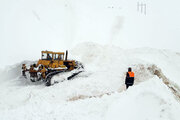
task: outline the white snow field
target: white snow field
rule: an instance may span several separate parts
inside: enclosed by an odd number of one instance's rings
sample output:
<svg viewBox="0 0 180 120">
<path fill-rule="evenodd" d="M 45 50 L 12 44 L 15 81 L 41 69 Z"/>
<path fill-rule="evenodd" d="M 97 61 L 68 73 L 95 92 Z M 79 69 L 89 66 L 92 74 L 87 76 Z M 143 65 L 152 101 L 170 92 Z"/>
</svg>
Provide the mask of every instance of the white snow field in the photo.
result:
<svg viewBox="0 0 180 120">
<path fill-rule="evenodd" d="M 63 51 L 73 47 L 81 42 L 96 42 L 100 44 L 111 44 L 125 48 L 149 47 L 170 49 L 180 52 L 179 42 L 180 36 L 180 14 L 177 14 L 180 10 L 179 6 L 180 2 L 179 0 L 0 0 L 0 43 L 1 41 L 0 54 L 5 58 L 0 60 L 1 65 L 0 68 L 14 64 L 25 59 L 31 60 L 38 59 L 39 55 L 38 52 L 42 50 Z M 138 11 L 138 10 L 137 3 L 147 4 L 146 15 Z"/>
<path fill-rule="evenodd" d="M 110 45 L 101 45 L 88 42 L 79 44 L 73 49 L 69 51 L 69 58 L 81 61 L 85 67 L 85 71 L 70 81 L 64 80 L 65 74 L 61 75 L 59 74 L 52 78 L 57 81 L 61 81 L 63 79 L 64 81 L 49 87 L 46 87 L 43 82 L 39 82 L 33 83 L 28 80 L 21 77 L 21 63 L 33 63 L 30 61 L 25 61 L 12 66 L 8 69 L 1 71 L 0 88 L 0 120 L 180 120 L 180 103 L 179 99 L 180 85 L 179 77 L 180 73 L 180 53 L 172 52 L 168 50 L 164 50 L 148 48 L 130 49 L 122 49 L 118 47 Z M 126 90 L 125 89 L 124 81 L 128 66 L 131 67 L 135 73 L 135 85 Z"/>
</svg>

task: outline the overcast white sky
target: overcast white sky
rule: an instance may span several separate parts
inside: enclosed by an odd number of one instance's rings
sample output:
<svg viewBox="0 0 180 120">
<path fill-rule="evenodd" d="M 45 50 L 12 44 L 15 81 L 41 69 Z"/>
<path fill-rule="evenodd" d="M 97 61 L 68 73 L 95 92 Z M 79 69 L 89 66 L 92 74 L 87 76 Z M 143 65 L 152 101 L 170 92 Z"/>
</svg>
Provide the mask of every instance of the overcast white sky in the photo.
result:
<svg viewBox="0 0 180 120">
<path fill-rule="evenodd" d="M 88 42 L 86 41 L 96 42 L 100 44 L 113 44 L 125 48 L 149 47 L 169 49 L 180 52 L 180 13 L 180 2 L 177 0 L 145 0 L 141 1 L 137 0 L 131 1 L 133 0 L 15 0 L 0 0 L 0 39 L 1 45 L 0 49 L 1 59 L 0 58 L 1 67 L 19 62 L 23 60 L 35 60 L 39 59 L 41 50 L 48 50 L 65 51 L 66 49 L 70 49 L 81 42 Z M 146 15 L 138 11 L 137 10 L 137 2 L 146 4 Z"/>
</svg>

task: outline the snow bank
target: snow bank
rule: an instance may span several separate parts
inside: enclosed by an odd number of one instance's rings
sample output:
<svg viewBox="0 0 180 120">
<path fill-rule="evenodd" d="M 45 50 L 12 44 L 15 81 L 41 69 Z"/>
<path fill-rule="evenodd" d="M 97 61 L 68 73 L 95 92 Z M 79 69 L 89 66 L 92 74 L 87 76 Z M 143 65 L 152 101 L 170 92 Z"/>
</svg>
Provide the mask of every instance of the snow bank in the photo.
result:
<svg viewBox="0 0 180 120">
<path fill-rule="evenodd" d="M 131 88 L 121 94 L 110 106 L 107 113 L 106 120 L 117 120 L 121 119 L 126 120 L 173 120 L 179 120 L 180 116 L 179 114 L 180 106 L 179 101 L 176 100 L 172 94 L 167 86 L 163 84 L 163 82 L 156 77 L 155 78 L 148 80 L 148 81 Z"/>
<path fill-rule="evenodd" d="M 98 120 L 107 119 L 118 119 L 120 116 L 124 119 L 129 119 L 132 117 L 138 120 L 143 120 L 147 118 L 152 119 L 171 119 L 178 120 L 180 117 L 177 112 L 173 112 L 180 109 L 179 104 L 170 88 L 164 84 L 163 76 L 178 89 L 179 87 L 178 75 L 179 73 L 180 64 L 179 62 L 180 58 L 179 54 L 165 50 L 151 49 L 152 48 L 132 49 L 127 50 L 111 45 L 99 45 L 95 43 L 81 43 L 69 52 L 69 58 L 81 61 L 85 67 L 85 71 L 70 81 L 61 82 L 50 87 L 45 87 L 42 82 L 33 83 L 26 79 L 20 77 L 21 63 L 20 63 L 5 71 L 3 76 L 6 76 L 6 80 L 1 80 L 0 89 L 0 116 L 2 116 L 2 120 L 9 119 L 9 120 L 13 119 L 42 119 L 46 120 L 53 119 L 62 119 L 85 120 L 94 119 Z M 135 85 L 126 91 L 124 83 L 125 76 L 128 67 L 131 67 L 135 73 Z M 69 75 L 65 74 L 61 75 L 59 74 L 52 79 L 59 81 Z M 132 116 L 128 115 L 128 111 L 132 112 Z M 8 78 L 9 75 L 12 71 L 12 76 Z M 155 74 L 158 70 L 160 75 Z M 29 64 L 32 62 L 26 62 Z"/>
<path fill-rule="evenodd" d="M 108 119 L 115 120 L 119 119 L 128 120 L 130 119 L 137 120 L 153 119 L 158 120 L 179 120 L 180 116 L 178 112 L 180 109 L 180 104 L 176 100 L 170 91 L 168 87 L 164 85 L 162 81 L 156 77 L 151 79 L 136 86 L 131 87 L 127 90 L 120 93 L 117 92 L 111 95 L 105 95 L 100 98 L 94 98 L 69 102 L 62 101 L 58 98 L 59 95 L 48 92 L 46 95 L 48 97 L 38 95 L 39 90 L 33 91 L 28 98 L 21 102 L 21 104 L 15 107 L 3 110 L 1 109 L 0 115 L 2 120 L 7 120 L 5 119 L 12 120 L 31 119 L 35 120 L 42 119 L 46 120 L 53 119 L 77 120 L 93 120 L 91 119 L 100 120 L 110 120 Z"/>
</svg>

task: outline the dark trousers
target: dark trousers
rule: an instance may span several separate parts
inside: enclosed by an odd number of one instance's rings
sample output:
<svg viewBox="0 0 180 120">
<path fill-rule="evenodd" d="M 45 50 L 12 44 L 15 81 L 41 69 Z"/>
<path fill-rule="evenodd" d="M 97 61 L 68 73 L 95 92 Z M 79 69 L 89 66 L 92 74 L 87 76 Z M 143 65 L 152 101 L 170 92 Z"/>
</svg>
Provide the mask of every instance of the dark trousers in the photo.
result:
<svg viewBox="0 0 180 120">
<path fill-rule="evenodd" d="M 24 76 L 26 76 L 25 71 L 23 69 L 22 74 Z"/>
<path fill-rule="evenodd" d="M 130 84 L 126 84 L 126 88 L 127 90 L 129 86 L 133 86 Z"/>
</svg>

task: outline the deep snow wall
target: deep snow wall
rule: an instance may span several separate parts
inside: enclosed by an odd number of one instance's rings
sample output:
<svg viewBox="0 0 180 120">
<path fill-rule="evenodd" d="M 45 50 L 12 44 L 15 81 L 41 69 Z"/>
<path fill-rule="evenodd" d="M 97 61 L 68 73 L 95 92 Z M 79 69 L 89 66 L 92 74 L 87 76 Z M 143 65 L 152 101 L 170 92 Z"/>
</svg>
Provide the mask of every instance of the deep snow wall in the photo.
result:
<svg viewBox="0 0 180 120">
<path fill-rule="evenodd" d="M 1 66 L 10 65 L 26 59 L 29 60 L 38 59 L 40 51 L 43 50 L 64 51 L 67 49 L 73 48 L 76 44 L 89 41 L 96 42 L 100 44 L 110 44 L 118 46 L 122 48 L 146 47 L 165 48 L 171 49 L 179 51 L 179 34 L 180 30 L 179 27 L 180 15 L 176 14 L 179 9 L 179 0 L 168 1 L 160 0 L 146 0 L 142 1 L 134 0 L 84 0 L 38 0 L 0 0 L 0 12 L 1 16 L 0 23 L 0 38 L 1 42 L 0 53 L 5 58 L 0 60 Z M 147 5 L 146 14 L 143 14 L 137 10 L 137 3 L 139 2 Z"/>
</svg>

